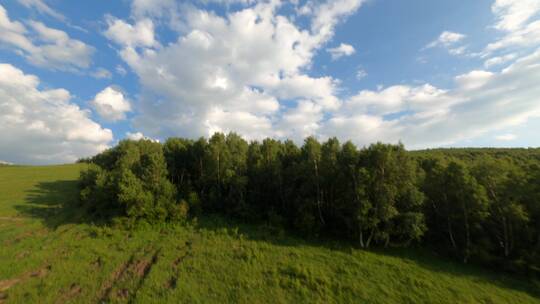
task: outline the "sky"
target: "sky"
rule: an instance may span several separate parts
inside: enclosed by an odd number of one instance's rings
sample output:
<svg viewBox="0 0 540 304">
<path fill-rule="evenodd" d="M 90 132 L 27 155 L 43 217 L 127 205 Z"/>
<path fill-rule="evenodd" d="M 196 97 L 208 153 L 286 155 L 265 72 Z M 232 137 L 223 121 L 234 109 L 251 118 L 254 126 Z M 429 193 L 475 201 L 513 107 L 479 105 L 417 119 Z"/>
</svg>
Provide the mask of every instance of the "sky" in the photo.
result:
<svg viewBox="0 0 540 304">
<path fill-rule="evenodd" d="M 24 164 L 66 163 L 101 152 L 121 140 L 146 138 L 163 141 L 172 136 L 194 138 L 211 136 L 215 132 L 237 132 L 249 141 L 265 138 L 292 139 L 300 145 L 305 137 L 313 135 L 322 140 L 335 136 L 342 141 L 350 140 L 360 147 L 379 141 L 390 143 L 402 142 L 408 149 L 447 147 L 539 147 L 540 140 L 540 0 L 410 0 L 406 1 L 384 0 L 202 0 L 186 1 L 164 0 L 73 1 L 63 0 L 0 0 L 0 161 Z"/>
</svg>

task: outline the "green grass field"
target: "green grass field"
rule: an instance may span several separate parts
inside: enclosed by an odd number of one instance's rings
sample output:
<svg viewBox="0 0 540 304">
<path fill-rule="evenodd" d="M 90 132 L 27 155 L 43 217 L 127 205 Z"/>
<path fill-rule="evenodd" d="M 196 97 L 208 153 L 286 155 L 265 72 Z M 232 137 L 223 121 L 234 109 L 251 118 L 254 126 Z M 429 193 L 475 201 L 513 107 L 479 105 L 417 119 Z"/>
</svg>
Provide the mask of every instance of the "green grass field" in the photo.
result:
<svg viewBox="0 0 540 304">
<path fill-rule="evenodd" d="M 538 284 L 506 275 L 456 263 L 421 252 L 391 250 L 363 251 L 341 243 L 304 241 L 264 227 L 236 224 L 218 217 L 205 217 L 188 226 L 170 225 L 143 227 L 130 231 L 97 225 L 88 221 L 78 204 L 77 178 L 82 165 L 67 165 L 44 167 L 0 167 L 0 303 L 94 303 L 109 302 L 154 303 L 540 303 L 540 288 Z"/>
</svg>

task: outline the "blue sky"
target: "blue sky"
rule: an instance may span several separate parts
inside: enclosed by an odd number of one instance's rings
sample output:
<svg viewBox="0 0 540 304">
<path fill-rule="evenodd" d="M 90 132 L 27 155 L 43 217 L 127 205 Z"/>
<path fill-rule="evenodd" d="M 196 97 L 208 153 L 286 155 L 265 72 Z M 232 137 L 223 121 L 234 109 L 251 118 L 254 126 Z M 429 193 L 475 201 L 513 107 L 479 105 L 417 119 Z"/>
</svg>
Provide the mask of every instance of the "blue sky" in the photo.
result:
<svg viewBox="0 0 540 304">
<path fill-rule="evenodd" d="M 456 146 L 539 146 L 540 108 L 540 46 L 540 0 L 427 1 L 355 0 L 288 1 L 224 0 L 176 1 L 172 0 L 94 1 L 28 0 L 0 0 L 0 147 L 0 160 L 19 163 L 61 163 L 97 153 L 124 138 L 149 138 L 163 140 L 170 136 L 196 137 L 235 130 L 249 140 L 267 137 L 291 138 L 299 143 L 309 134 L 324 140 L 332 135 L 362 146 L 376 141 L 393 142 L 402 141 L 409 149 Z"/>
</svg>

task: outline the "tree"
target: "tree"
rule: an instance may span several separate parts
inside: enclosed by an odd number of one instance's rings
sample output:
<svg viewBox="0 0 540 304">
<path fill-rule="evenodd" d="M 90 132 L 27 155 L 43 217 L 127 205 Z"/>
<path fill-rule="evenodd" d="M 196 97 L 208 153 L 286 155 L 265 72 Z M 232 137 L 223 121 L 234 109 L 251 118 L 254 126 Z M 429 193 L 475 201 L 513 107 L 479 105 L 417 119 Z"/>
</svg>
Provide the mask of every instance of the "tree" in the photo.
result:
<svg viewBox="0 0 540 304">
<path fill-rule="evenodd" d="M 222 182 L 224 187 L 225 193 L 224 201 L 227 205 L 228 211 L 234 214 L 245 214 L 249 208 L 248 208 L 246 200 L 246 188 L 248 183 L 246 173 L 247 175 L 247 162 L 248 144 L 245 140 L 235 133 L 229 133 L 226 138 L 226 146 L 228 161 L 223 163 L 224 167 Z"/>
<path fill-rule="evenodd" d="M 365 168 L 361 168 L 359 163 L 360 159 L 358 150 L 352 142 L 348 141 L 342 147 L 337 158 L 338 173 L 337 182 L 340 187 L 340 194 L 336 204 L 336 222 L 341 223 L 349 236 L 357 236 L 360 247 L 365 248 L 364 232 L 367 225 L 368 213 L 371 208 L 370 202 L 366 199 L 366 182 L 367 172 Z"/>
<path fill-rule="evenodd" d="M 526 224 L 529 219 L 526 209 L 519 201 L 520 194 L 518 191 L 524 187 L 520 183 L 525 179 L 521 175 L 517 167 L 505 160 L 496 160 L 487 156 L 478 162 L 474 168 L 474 174 L 479 183 L 486 189 L 487 195 L 490 202 L 489 216 L 490 232 L 496 239 L 496 243 L 500 245 L 504 258 L 509 257 L 515 246 L 515 233 L 519 233 L 519 229 Z"/>
<path fill-rule="evenodd" d="M 90 165 L 80 175 L 81 199 L 92 213 L 105 218 L 126 217 L 132 220 L 158 221 L 183 219 L 190 213 L 215 212 L 251 220 L 264 220 L 272 226 L 285 226 L 312 236 L 324 235 L 342 239 L 355 239 L 361 247 L 397 245 L 408 246 L 411 242 L 423 239 L 423 244 L 456 255 L 466 262 L 472 259 L 506 266 L 510 269 L 538 271 L 540 264 L 540 149 L 456 149 L 407 152 L 402 144 L 394 145 L 376 143 L 360 150 L 350 142 L 341 145 L 337 138 L 330 138 L 321 144 L 314 136 L 306 138 L 301 148 L 289 140 L 282 142 L 272 139 L 248 143 L 235 133 L 216 133 L 208 140 L 201 138 L 195 141 L 181 138 L 169 138 L 164 145 L 146 140 L 137 141 L 123 140 L 115 147 L 86 160 Z"/>
<path fill-rule="evenodd" d="M 385 246 L 389 245 L 392 235 L 407 242 L 413 239 L 419 239 L 425 230 L 424 223 L 420 210 L 424 200 L 423 195 L 417 190 L 416 165 L 407 155 L 403 145 L 387 145 L 378 143 L 372 145 L 361 153 L 361 174 L 365 191 L 365 197 L 361 199 L 358 215 L 362 228 L 368 231 L 368 237 L 364 246 L 369 247 L 373 238 L 384 242 Z"/>
<path fill-rule="evenodd" d="M 300 184 L 299 195 L 296 199 L 297 215 L 296 224 L 303 232 L 318 234 L 325 224 L 322 208 L 322 200 L 320 168 L 321 154 L 321 144 L 313 137 L 309 137 L 305 139 L 304 144 L 301 149 L 301 159 Z"/>
<path fill-rule="evenodd" d="M 252 142 L 249 147 L 248 158 L 248 171 L 247 175 L 248 179 L 249 199 L 250 205 L 254 206 L 254 217 L 271 218 L 276 218 L 285 212 L 282 199 L 283 197 L 283 185 L 281 167 L 280 153 L 282 148 L 280 142 L 272 139 L 265 139 L 262 143 L 256 142 Z"/>
<path fill-rule="evenodd" d="M 209 140 L 204 153 L 204 161 L 205 165 L 203 182 L 208 190 L 207 196 L 205 198 L 213 210 L 225 211 L 223 204 L 223 176 L 225 168 L 228 166 L 229 156 L 227 148 L 225 135 L 221 133 L 215 133 Z"/>
<path fill-rule="evenodd" d="M 287 220 L 289 226 L 296 226 L 297 218 L 301 215 L 297 212 L 301 209 L 297 206 L 300 204 L 299 194 L 303 184 L 303 176 L 301 154 L 301 150 L 296 146 L 294 142 L 290 140 L 287 140 L 283 142 L 279 155 L 279 161 L 281 165 L 282 182 L 280 196 L 282 214 Z"/>
<path fill-rule="evenodd" d="M 181 216 L 177 199 L 177 191 L 167 178 L 167 168 L 161 144 L 146 140 L 135 141 L 123 140 L 116 147 L 108 151 L 101 157 L 97 158 L 97 162 L 103 164 L 105 168 L 95 164 L 81 174 L 81 199 L 91 205 L 90 208 L 97 209 L 98 213 L 110 216 L 123 215 L 133 220 L 143 219 L 153 221 L 171 219 L 177 219 Z"/>
<path fill-rule="evenodd" d="M 446 218 L 447 226 L 447 233 L 453 249 L 461 255 L 465 264 L 471 256 L 473 232 L 476 230 L 482 230 L 481 225 L 488 215 L 488 199 L 485 190 L 469 172 L 465 165 L 452 160 L 442 172 L 438 171 L 441 176 L 432 176 L 438 182 L 438 193 L 431 193 L 432 197 L 432 201 L 436 204 L 436 209 Z"/>
<path fill-rule="evenodd" d="M 164 154 L 166 161 L 170 180 L 183 192 L 189 192 L 191 185 L 191 172 L 190 164 L 194 162 L 191 156 L 193 141 L 181 138 L 168 138 L 163 147 Z"/>
<path fill-rule="evenodd" d="M 325 216 L 328 222 L 328 218 L 333 219 L 336 217 L 335 210 L 337 199 L 339 195 L 338 190 L 340 186 L 338 159 L 341 147 L 338 139 L 334 137 L 329 139 L 322 145 L 321 149 L 320 168 L 319 167 L 320 175 L 320 187 L 321 209 L 322 212 Z M 329 228 L 331 230 L 334 223 L 326 223 L 331 224 Z"/>
</svg>

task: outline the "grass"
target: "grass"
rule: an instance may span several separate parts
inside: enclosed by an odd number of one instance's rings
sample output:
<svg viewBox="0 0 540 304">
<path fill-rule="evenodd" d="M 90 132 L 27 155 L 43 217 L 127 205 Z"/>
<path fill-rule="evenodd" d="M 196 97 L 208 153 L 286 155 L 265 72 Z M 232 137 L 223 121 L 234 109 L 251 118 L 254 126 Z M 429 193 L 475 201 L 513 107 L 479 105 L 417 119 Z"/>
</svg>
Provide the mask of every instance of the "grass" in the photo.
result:
<svg viewBox="0 0 540 304">
<path fill-rule="evenodd" d="M 101 302 L 122 303 L 300 303 L 540 303 L 539 287 L 531 282 L 499 273 L 438 258 L 424 251 L 380 250 L 370 251 L 358 250 L 346 244 L 321 241 L 307 241 L 262 227 L 231 222 L 219 217 L 205 217 L 187 226 L 167 224 L 149 227 L 142 226 L 132 231 L 90 223 L 77 202 L 78 193 L 76 179 L 83 164 L 45 167 L 17 167 L 9 166 L 0 168 L 0 303 L 97 303 Z"/>
</svg>

